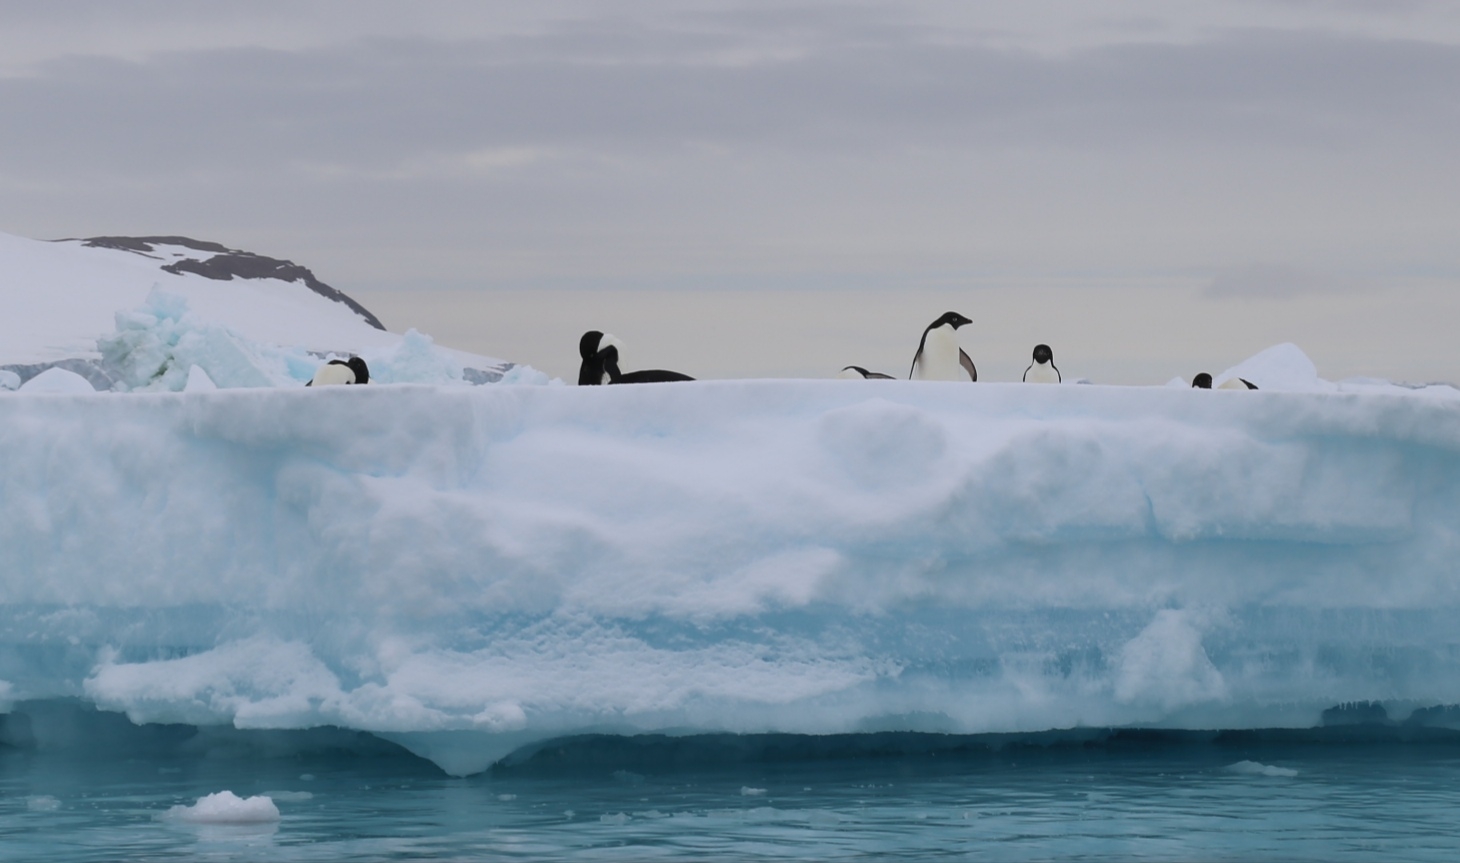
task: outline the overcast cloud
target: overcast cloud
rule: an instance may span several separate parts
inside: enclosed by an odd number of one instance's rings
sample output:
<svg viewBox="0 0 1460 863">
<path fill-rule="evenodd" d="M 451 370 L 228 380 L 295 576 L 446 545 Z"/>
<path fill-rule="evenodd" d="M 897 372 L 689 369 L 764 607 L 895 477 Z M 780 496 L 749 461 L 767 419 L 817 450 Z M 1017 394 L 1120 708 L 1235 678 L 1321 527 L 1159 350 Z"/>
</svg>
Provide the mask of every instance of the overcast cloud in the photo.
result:
<svg viewBox="0 0 1460 863">
<path fill-rule="evenodd" d="M 1231 2 L 905 3 L 349 3 L 3 3 L 0 14 L 0 230 L 34 237 L 179 232 L 301 261 L 341 288 L 700 287 L 957 287 L 1161 281 L 1215 299 L 1251 300 L 1272 283 L 1275 295 L 1397 288 L 1460 278 L 1460 16 L 1449 3 L 1342 0 L 1235 0 Z"/>
</svg>

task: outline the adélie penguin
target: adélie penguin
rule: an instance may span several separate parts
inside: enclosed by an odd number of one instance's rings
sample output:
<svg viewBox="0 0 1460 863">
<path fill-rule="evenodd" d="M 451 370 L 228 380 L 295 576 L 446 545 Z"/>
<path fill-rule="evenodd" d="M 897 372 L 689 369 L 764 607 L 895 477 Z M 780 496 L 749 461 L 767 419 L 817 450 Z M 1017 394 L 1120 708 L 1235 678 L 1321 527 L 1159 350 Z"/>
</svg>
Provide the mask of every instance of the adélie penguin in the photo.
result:
<svg viewBox="0 0 1460 863">
<path fill-rule="evenodd" d="M 1062 378 L 1060 372 L 1053 362 L 1052 352 L 1048 345 L 1040 344 L 1033 349 L 1032 362 L 1026 369 L 1022 378 L 1023 382 L 1042 383 L 1062 383 Z"/>
<path fill-rule="evenodd" d="M 977 371 L 971 359 L 960 348 L 956 332 L 959 327 L 973 322 L 957 312 L 950 311 L 939 317 L 925 329 L 911 367 L 909 378 L 913 380 L 977 381 Z"/>
<path fill-rule="evenodd" d="M 665 370 L 642 370 L 624 373 L 620 370 L 618 360 L 618 346 L 610 345 L 600 350 L 597 357 L 603 368 L 610 384 L 623 384 L 661 382 L 694 381 L 692 377 L 681 373 Z"/>
<path fill-rule="evenodd" d="M 622 349 L 624 344 L 613 336 L 594 329 L 584 333 L 580 340 L 579 351 L 581 360 L 578 385 L 605 385 L 611 382 L 604 367 L 600 354 L 606 347 L 613 346 Z"/>
<path fill-rule="evenodd" d="M 1237 390 L 1242 391 L 1259 389 L 1257 385 L 1240 377 L 1236 377 L 1226 380 L 1215 388 L 1220 389 Z M 1213 389 L 1213 377 L 1208 373 L 1203 372 L 1197 374 L 1193 379 L 1192 388 Z"/>
<path fill-rule="evenodd" d="M 365 361 L 357 356 L 353 356 L 348 360 L 333 359 L 318 369 L 312 380 L 305 384 L 308 386 L 366 384 L 369 380 L 369 372 Z"/>
<path fill-rule="evenodd" d="M 878 372 L 872 371 L 860 366 L 854 365 L 850 365 L 843 368 L 838 374 L 838 378 L 855 380 L 860 379 L 884 379 L 893 380 L 893 376 Z"/>
</svg>

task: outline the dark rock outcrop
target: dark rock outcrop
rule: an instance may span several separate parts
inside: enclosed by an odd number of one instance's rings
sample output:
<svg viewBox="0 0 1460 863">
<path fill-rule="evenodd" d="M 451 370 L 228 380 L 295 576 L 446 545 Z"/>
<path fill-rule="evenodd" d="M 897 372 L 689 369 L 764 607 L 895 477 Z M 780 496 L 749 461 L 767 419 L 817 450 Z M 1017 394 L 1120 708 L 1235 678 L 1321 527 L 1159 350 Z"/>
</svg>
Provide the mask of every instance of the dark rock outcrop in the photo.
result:
<svg viewBox="0 0 1460 863">
<path fill-rule="evenodd" d="M 249 279 L 276 279 L 288 282 L 302 281 L 307 288 L 331 300 L 342 303 L 359 315 L 370 325 L 381 330 L 386 329 L 376 316 L 349 296 L 317 279 L 309 269 L 293 262 L 228 248 L 220 244 L 178 236 L 120 237 L 116 235 L 82 239 L 82 246 L 123 250 L 162 260 L 155 252 L 157 246 L 175 246 L 210 254 L 208 257 L 184 257 L 163 265 L 160 269 L 173 274 L 192 273 L 216 280 Z"/>
</svg>

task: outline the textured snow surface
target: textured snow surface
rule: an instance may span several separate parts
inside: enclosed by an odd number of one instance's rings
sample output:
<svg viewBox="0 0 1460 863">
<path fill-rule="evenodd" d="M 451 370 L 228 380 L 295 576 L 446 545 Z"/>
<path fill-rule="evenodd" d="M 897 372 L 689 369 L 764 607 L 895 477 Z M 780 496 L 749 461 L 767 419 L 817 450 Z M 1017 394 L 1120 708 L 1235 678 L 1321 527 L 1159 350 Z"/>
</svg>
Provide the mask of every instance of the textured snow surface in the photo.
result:
<svg viewBox="0 0 1460 863">
<path fill-rule="evenodd" d="M 1316 725 L 1328 706 L 1383 700 L 1394 720 L 1460 696 L 1460 395 L 1448 387 L 1324 384 L 1306 392 L 853 381 L 743 381 L 619 387 L 385 385 L 80 395 L 0 393 L 0 694 L 6 703 L 69 695 L 144 721 L 295 729 L 330 724 L 379 733 L 457 773 L 471 773 L 527 743 L 581 731 L 1018 731 L 1128 724 L 1197 728 Z M 1251 380 L 1293 364 L 1285 347 L 1255 358 Z"/>
</svg>

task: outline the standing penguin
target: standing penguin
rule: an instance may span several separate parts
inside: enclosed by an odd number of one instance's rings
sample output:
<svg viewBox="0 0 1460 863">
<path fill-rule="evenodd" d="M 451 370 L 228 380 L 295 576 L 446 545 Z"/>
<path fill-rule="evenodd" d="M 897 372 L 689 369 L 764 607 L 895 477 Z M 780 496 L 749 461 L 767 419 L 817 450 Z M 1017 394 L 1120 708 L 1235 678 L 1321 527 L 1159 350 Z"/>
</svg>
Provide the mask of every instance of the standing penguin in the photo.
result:
<svg viewBox="0 0 1460 863">
<path fill-rule="evenodd" d="M 305 386 L 366 384 L 369 380 L 369 372 L 365 361 L 357 356 L 353 356 L 347 361 L 334 359 L 319 368 L 312 379 Z"/>
<path fill-rule="evenodd" d="M 1026 369 L 1022 378 L 1022 382 L 1043 383 L 1062 383 L 1062 378 L 1060 372 L 1053 362 L 1052 352 L 1048 345 L 1040 344 L 1033 349 L 1032 362 Z"/>
<path fill-rule="evenodd" d="M 623 344 L 613 335 L 594 330 L 584 333 L 580 340 L 579 351 L 581 360 L 578 385 L 605 385 L 611 382 L 604 367 L 600 354 L 605 348 L 612 346 L 621 349 Z"/>
<path fill-rule="evenodd" d="M 909 378 L 913 380 L 977 381 L 977 371 L 972 361 L 959 346 L 956 331 L 961 326 L 972 323 L 970 319 L 956 312 L 949 311 L 939 317 L 925 329 L 911 367 Z"/>
</svg>

